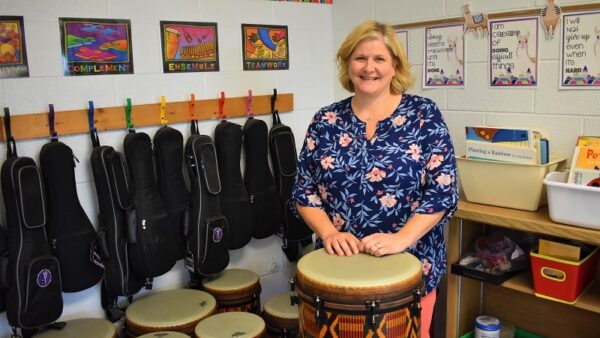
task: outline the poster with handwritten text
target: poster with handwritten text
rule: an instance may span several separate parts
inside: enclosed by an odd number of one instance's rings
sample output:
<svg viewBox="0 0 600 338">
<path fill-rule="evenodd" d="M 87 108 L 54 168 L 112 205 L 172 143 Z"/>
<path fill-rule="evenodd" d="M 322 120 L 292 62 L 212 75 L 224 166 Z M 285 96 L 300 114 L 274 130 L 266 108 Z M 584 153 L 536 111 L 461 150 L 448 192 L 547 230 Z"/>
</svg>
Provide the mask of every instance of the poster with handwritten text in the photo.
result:
<svg viewBox="0 0 600 338">
<path fill-rule="evenodd" d="M 404 49 L 405 53 L 408 59 L 408 30 L 396 30 L 395 32 Z"/>
<path fill-rule="evenodd" d="M 536 17 L 526 18 L 490 21 L 490 28 L 489 37 L 490 41 L 489 60 L 490 84 L 493 87 L 536 87 L 538 82 L 538 51 L 539 19 Z"/>
<path fill-rule="evenodd" d="M 464 24 L 453 25 L 430 27 L 426 28 L 425 35 L 425 45 L 423 75 L 423 88 L 452 87 L 464 87 L 465 74 L 464 73 L 464 40 L 463 36 Z"/>
<path fill-rule="evenodd" d="M 561 74 L 560 89 L 600 89 L 600 12 L 580 12 L 571 14 L 563 14 L 561 49 Z"/>
</svg>

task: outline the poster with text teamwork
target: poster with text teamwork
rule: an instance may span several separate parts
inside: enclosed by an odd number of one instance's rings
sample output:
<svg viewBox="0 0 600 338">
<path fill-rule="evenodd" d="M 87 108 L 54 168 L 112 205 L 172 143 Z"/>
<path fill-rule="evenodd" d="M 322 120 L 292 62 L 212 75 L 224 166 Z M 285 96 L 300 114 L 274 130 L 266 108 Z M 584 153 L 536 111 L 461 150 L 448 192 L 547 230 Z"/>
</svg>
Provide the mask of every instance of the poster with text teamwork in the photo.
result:
<svg viewBox="0 0 600 338">
<path fill-rule="evenodd" d="M 464 40 L 463 36 L 464 24 L 429 27 L 425 29 L 425 45 L 423 75 L 423 88 L 452 87 L 464 87 L 464 81 L 465 77 L 464 72 Z"/>
<path fill-rule="evenodd" d="M 489 33 L 490 45 L 489 58 L 490 86 L 495 87 L 536 87 L 538 82 L 538 43 L 539 19 L 536 17 L 526 18 L 501 20 L 489 21 L 490 28 Z"/>
<path fill-rule="evenodd" d="M 92 75 L 115 74 L 133 74 L 131 35 L 130 20 L 104 19 L 59 18 L 61 37 L 63 67 L 64 75 Z"/>
<path fill-rule="evenodd" d="M 561 48 L 561 72 L 560 89 L 596 89 L 600 88 L 600 11 L 597 12 L 582 12 L 570 14 L 563 14 Z"/>
</svg>

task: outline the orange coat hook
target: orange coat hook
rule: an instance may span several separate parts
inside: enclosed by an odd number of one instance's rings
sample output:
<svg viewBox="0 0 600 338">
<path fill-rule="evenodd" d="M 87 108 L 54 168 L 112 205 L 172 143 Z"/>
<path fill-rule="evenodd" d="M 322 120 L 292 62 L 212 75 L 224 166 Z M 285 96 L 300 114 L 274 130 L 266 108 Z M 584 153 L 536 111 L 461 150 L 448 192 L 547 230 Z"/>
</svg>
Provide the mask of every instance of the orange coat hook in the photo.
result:
<svg viewBox="0 0 600 338">
<path fill-rule="evenodd" d="M 193 93 L 192 92 L 188 107 L 188 113 L 191 121 L 195 120 L 194 114 L 195 106 L 195 94 Z"/>
<path fill-rule="evenodd" d="M 169 122 L 168 121 L 166 117 L 166 100 L 165 96 L 161 96 L 160 111 L 160 124 L 164 126 L 165 125 Z"/>
<path fill-rule="evenodd" d="M 222 90 L 220 94 L 219 107 L 219 118 L 221 119 L 225 119 L 226 117 L 224 113 L 225 95 L 223 91 Z"/>
</svg>

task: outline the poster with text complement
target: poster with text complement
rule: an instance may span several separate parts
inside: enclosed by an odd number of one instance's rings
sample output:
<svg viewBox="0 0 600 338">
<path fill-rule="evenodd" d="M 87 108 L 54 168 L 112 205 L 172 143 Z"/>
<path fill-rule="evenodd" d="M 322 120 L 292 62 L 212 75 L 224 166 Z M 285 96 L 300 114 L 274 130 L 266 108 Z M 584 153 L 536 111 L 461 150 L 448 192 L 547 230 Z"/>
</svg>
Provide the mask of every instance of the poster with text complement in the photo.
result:
<svg viewBox="0 0 600 338">
<path fill-rule="evenodd" d="M 242 24 L 243 58 L 243 70 L 285 70 L 289 69 L 289 54 L 288 31 L 287 26 Z"/>
<path fill-rule="evenodd" d="M 396 30 L 395 32 L 404 49 L 405 54 L 408 60 L 408 31 L 406 30 Z"/>
<path fill-rule="evenodd" d="M 123 74 L 133 74 L 133 69 L 130 20 L 124 19 L 93 19 L 71 18 L 59 18 L 61 37 L 63 69 L 65 75 L 71 76 L 88 75 Z"/>
<path fill-rule="evenodd" d="M 570 14 L 563 14 L 561 48 L 561 74 L 560 89 L 600 89 L 600 11 L 596 12 L 582 12 Z"/>
<path fill-rule="evenodd" d="M 489 39 L 490 39 L 489 59 L 490 81 L 490 86 L 495 87 L 536 87 L 538 80 L 538 51 L 539 19 L 536 17 L 525 18 L 490 21 Z"/>
<path fill-rule="evenodd" d="M 425 42 L 424 63 L 423 72 L 424 76 L 423 87 L 426 88 L 449 87 L 464 87 L 464 81 L 465 77 L 464 70 L 464 37 L 463 32 L 464 28 L 464 24 L 452 25 L 432 27 L 426 28 L 425 35 Z"/>
<path fill-rule="evenodd" d="M 29 74 L 25 41 L 23 20 L 23 16 L 0 16 L 0 78 L 27 77 Z"/>
<path fill-rule="evenodd" d="M 163 73 L 219 71 L 217 27 L 217 23 L 203 23 L 160 21 L 163 63 Z"/>
</svg>

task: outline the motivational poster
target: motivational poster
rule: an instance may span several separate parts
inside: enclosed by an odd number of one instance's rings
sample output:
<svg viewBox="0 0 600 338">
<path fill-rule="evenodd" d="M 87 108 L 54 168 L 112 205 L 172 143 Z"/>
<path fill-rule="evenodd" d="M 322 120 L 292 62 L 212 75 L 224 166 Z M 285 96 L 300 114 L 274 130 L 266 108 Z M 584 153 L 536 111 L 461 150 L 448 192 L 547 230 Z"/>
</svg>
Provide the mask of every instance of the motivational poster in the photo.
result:
<svg viewBox="0 0 600 338">
<path fill-rule="evenodd" d="M 216 23 L 175 22 L 171 21 L 160 21 L 162 35 L 161 33 L 163 64 L 163 72 L 168 73 L 219 71 L 217 27 Z"/>
<path fill-rule="evenodd" d="M 533 87 L 537 86 L 538 72 L 538 49 L 539 19 L 536 17 L 526 18 L 490 21 L 489 39 L 490 39 L 489 61 L 490 83 L 491 87 Z"/>
<path fill-rule="evenodd" d="M 423 71 L 424 77 L 423 84 L 423 88 L 447 87 L 464 87 L 464 38 L 463 36 L 464 24 L 430 27 L 426 28 L 425 35 L 425 41 L 424 64 Z"/>
<path fill-rule="evenodd" d="M 242 24 L 243 58 L 243 70 L 285 70 L 289 69 L 289 55 L 288 32 L 287 26 L 264 25 Z"/>
<path fill-rule="evenodd" d="M 0 16 L 0 78 L 27 77 L 29 73 L 25 43 L 23 20 L 23 16 Z"/>
<path fill-rule="evenodd" d="M 563 14 L 561 49 L 561 75 L 560 88 L 567 89 L 596 89 L 600 88 L 600 12 L 579 12 L 581 13 Z"/>
</svg>

